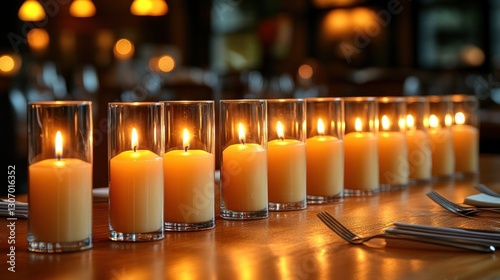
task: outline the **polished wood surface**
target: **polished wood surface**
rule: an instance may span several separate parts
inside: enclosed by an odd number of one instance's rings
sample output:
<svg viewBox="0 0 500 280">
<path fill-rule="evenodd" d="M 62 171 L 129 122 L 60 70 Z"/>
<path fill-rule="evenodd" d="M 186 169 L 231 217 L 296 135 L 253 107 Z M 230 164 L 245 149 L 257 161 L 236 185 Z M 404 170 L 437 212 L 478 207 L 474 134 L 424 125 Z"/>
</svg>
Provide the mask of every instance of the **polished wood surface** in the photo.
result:
<svg viewBox="0 0 500 280">
<path fill-rule="evenodd" d="M 478 177 L 435 181 L 429 184 L 415 185 L 403 190 L 384 192 L 372 197 L 347 197 L 340 203 L 317 206 L 308 206 L 307 210 L 288 212 L 271 212 L 269 219 L 250 221 L 230 221 L 217 218 L 215 229 L 201 232 L 167 232 L 164 240 L 154 242 L 134 243 L 113 242 L 107 239 L 107 202 L 94 202 L 93 249 L 72 253 L 52 254 L 32 253 L 27 251 L 27 220 L 17 220 L 15 231 L 16 261 L 15 274 L 7 270 L 8 252 L 6 218 L 0 218 L 0 269 L 0 279 L 496 279 L 500 278 L 500 253 L 489 254 L 461 251 L 437 250 L 407 247 L 386 247 L 374 242 L 371 246 L 350 245 L 327 228 L 315 215 L 321 211 L 328 211 L 354 231 L 364 235 L 383 231 L 395 221 L 443 226 L 471 227 L 491 230 L 499 224 L 490 220 L 500 221 L 500 214 L 486 214 L 477 219 L 471 219 L 455 216 L 438 206 L 425 195 L 428 191 L 435 190 L 454 201 L 462 201 L 467 195 L 478 193 L 472 186 L 479 181 L 500 191 L 500 156 L 482 154 L 480 173 Z"/>
</svg>

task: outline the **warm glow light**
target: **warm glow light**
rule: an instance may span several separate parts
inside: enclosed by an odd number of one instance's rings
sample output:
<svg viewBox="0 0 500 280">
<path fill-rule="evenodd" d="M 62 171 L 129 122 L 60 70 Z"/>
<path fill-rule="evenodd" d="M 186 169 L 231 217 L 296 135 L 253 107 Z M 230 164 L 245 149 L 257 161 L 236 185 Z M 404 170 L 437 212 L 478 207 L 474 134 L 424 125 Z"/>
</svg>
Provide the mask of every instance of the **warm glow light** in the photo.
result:
<svg viewBox="0 0 500 280">
<path fill-rule="evenodd" d="M 19 70 L 21 66 L 21 59 L 19 55 L 15 54 L 5 54 L 0 56 L 0 76 L 10 76 L 18 73 Z"/>
<path fill-rule="evenodd" d="M 349 32 L 351 28 L 351 18 L 349 13 L 347 9 L 335 9 L 327 14 L 323 22 L 323 29 L 327 36 L 333 37 L 336 35 L 341 35 Z"/>
<path fill-rule="evenodd" d="M 434 115 L 430 115 L 429 120 L 429 126 L 432 128 L 437 128 L 439 126 L 439 122 L 438 118 Z"/>
<path fill-rule="evenodd" d="M 461 112 L 457 112 L 455 115 L 455 123 L 458 124 L 464 124 L 465 122 L 465 117 L 464 113 Z"/>
<path fill-rule="evenodd" d="M 411 115 L 407 115 L 406 120 L 406 126 L 409 128 L 414 128 L 415 124 L 414 121 L 414 117 Z"/>
<path fill-rule="evenodd" d="M 152 9 L 149 13 L 150 16 L 160 16 L 165 15 L 168 11 L 168 7 L 167 3 L 163 0 L 151 0 L 152 4 Z"/>
<path fill-rule="evenodd" d="M 317 128 L 318 134 L 323 135 L 324 135 L 325 131 L 324 123 L 323 122 L 321 118 L 319 118 L 317 124 Z"/>
<path fill-rule="evenodd" d="M 244 144 L 246 140 L 244 127 L 243 126 L 240 122 L 238 125 L 238 133 L 239 139 L 242 144 Z"/>
<path fill-rule="evenodd" d="M 189 147 L 190 141 L 189 137 L 189 133 L 187 129 L 184 129 L 183 132 L 183 147 L 185 151 L 187 151 Z"/>
<path fill-rule="evenodd" d="M 61 158 L 63 154 L 63 141 L 62 136 L 60 131 L 57 131 L 56 135 L 55 144 L 55 154 L 56 158 Z"/>
<path fill-rule="evenodd" d="M 131 140 L 131 148 L 135 151 L 137 150 L 138 146 L 138 137 L 137 132 L 135 128 L 132 129 Z"/>
<path fill-rule="evenodd" d="M 18 12 L 18 16 L 20 20 L 27 21 L 40 21 L 44 19 L 45 19 L 46 15 L 43 6 L 36 0 L 26 0 L 21 6 Z"/>
<path fill-rule="evenodd" d="M 95 15 L 96 9 L 92 1 L 90 0 L 74 0 L 71 5 L 69 10 L 71 15 L 75 17 L 91 17 Z"/>
<path fill-rule="evenodd" d="M 279 120 L 277 123 L 277 134 L 278 138 L 279 138 L 283 140 L 284 138 L 284 128 L 281 122 Z"/>
<path fill-rule="evenodd" d="M 132 42 L 130 40 L 126 39 L 119 39 L 115 44 L 114 49 L 114 53 L 117 58 L 123 59 L 127 59 L 133 56 L 134 52 L 134 46 Z"/>
<path fill-rule="evenodd" d="M 49 37 L 48 32 L 41 28 L 32 28 L 27 34 L 27 40 L 28 44 L 32 49 L 37 50 L 43 50 L 47 48 L 49 43 Z"/>
<path fill-rule="evenodd" d="M 303 79 L 310 79 L 313 75 L 313 69 L 310 65 L 306 64 L 304 64 L 299 67 L 298 72 L 299 77 Z"/>
<path fill-rule="evenodd" d="M 388 130 L 390 129 L 390 123 L 389 118 L 385 115 L 383 115 L 381 119 L 382 125 L 382 129 L 387 131 Z"/>
<path fill-rule="evenodd" d="M 355 129 L 357 132 L 361 132 L 362 130 L 362 123 L 360 118 L 356 118 L 355 123 Z"/>
<path fill-rule="evenodd" d="M 352 21 L 354 25 L 360 28 L 364 28 L 366 27 L 368 23 L 375 22 L 375 13 L 371 10 L 367 8 L 359 7 L 361 8 L 356 8 L 352 10 L 351 14 L 352 18 Z"/>
<path fill-rule="evenodd" d="M 142 16 L 158 16 L 165 15 L 168 11 L 168 7 L 167 3 L 163 0 L 134 0 L 130 8 L 130 12 L 135 15 Z"/>
<path fill-rule="evenodd" d="M 453 119 L 451 115 L 449 114 L 448 113 L 445 117 L 445 125 L 447 126 L 451 126 L 453 122 Z"/>
<path fill-rule="evenodd" d="M 3 72 L 10 72 L 14 69 L 15 65 L 15 61 L 14 61 L 13 57 L 12 57 L 8 55 L 4 55 L 0 56 L 0 71 Z"/>
<path fill-rule="evenodd" d="M 165 73 L 169 72 L 173 70 L 175 66 L 175 62 L 173 58 L 172 57 L 168 55 L 164 55 L 159 58 L 157 65 L 158 65 L 158 69 L 162 72 L 166 72 Z"/>
</svg>

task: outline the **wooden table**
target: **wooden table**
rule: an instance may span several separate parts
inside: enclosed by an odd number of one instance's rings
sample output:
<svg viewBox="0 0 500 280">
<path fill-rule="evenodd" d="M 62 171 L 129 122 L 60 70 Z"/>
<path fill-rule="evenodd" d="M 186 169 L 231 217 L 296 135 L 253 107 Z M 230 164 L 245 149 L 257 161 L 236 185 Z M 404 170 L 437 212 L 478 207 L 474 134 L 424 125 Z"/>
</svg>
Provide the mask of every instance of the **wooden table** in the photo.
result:
<svg viewBox="0 0 500 280">
<path fill-rule="evenodd" d="M 454 216 L 431 201 L 425 194 L 433 189 L 454 201 L 461 201 L 466 196 L 477 192 L 472 185 L 480 181 L 500 190 L 500 156 L 481 155 L 481 176 L 467 179 L 444 180 L 422 185 L 414 185 L 404 190 L 385 192 L 373 197 L 348 197 L 341 203 L 318 206 L 308 206 L 307 210 L 290 212 L 271 212 L 269 219 L 250 221 L 230 221 L 217 218 L 215 229 L 201 232 L 166 233 L 165 240 L 155 242 L 135 243 L 112 242 L 108 240 L 107 202 L 94 202 L 93 249 L 74 253 L 52 254 L 32 253 L 27 251 L 27 221 L 22 219 L 16 222 L 15 235 L 16 273 L 7 271 L 8 235 L 6 218 L 0 218 L 0 279 L 500 279 L 500 253 L 488 254 L 460 251 L 434 250 L 411 248 L 350 245 L 327 228 L 315 215 L 320 211 L 329 211 L 357 233 L 366 234 L 379 232 L 396 221 L 427 224 L 438 226 L 457 226 L 490 229 L 494 224 L 487 219 L 500 220 L 498 213 L 482 217 L 481 221 Z"/>
</svg>

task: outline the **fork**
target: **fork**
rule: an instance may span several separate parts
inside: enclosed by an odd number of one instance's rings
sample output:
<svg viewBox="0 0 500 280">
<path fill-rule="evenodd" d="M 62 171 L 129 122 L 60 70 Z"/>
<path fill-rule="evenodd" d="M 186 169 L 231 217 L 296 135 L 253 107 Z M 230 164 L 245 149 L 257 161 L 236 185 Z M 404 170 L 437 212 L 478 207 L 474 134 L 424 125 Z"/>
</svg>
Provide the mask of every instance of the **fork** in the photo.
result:
<svg viewBox="0 0 500 280">
<path fill-rule="evenodd" d="M 373 239 L 381 238 L 387 240 L 391 239 L 418 242 L 449 247 L 468 250 L 477 251 L 475 252 L 491 253 L 495 251 L 495 247 L 491 245 L 463 242 L 445 240 L 405 234 L 406 235 L 399 234 L 381 233 L 363 237 L 357 235 L 348 229 L 327 212 L 319 212 L 317 215 L 322 222 L 338 235 L 349 243 L 359 245 Z"/>
<path fill-rule="evenodd" d="M 483 208 L 469 207 L 463 206 L 459 204 L 453 202 L 447 199 L 435 191 L 427 193 L 427 194 L 431 199 L 444 208 L 449 211 L 460 216 L 466 216 L 466 217 L 478 215 L 483 211 L 490 211 L 498 213 L 500 209 L 492 207 L 491 208 L 481 207 Z"/>
<path fill-rule="evenodd" d="M 475 188 L 479 191 L 485 194 L 496 197 L 500 197 L 500 193 L 497 192 L 487 186 L 483 184 L 479 183 L 480 184 L 475 185 Z"/>
</svg>

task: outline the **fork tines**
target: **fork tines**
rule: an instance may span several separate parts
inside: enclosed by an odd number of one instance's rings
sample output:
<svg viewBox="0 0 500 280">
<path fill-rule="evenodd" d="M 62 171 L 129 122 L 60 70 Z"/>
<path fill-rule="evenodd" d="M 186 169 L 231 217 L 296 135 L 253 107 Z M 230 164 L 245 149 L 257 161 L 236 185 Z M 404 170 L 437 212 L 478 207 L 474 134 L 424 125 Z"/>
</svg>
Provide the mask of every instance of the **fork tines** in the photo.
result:
<svg viewBox="0 0 500 280">
<path fill-rule="evenodd" d="M 353 237 L 352 233 L 332 216 L 327 212 L 321 212 L 316 215 L 328 226 L 328 227 L 336 233 L 342 238 L 347 241 L 350 242 Z"/>
</svg>

